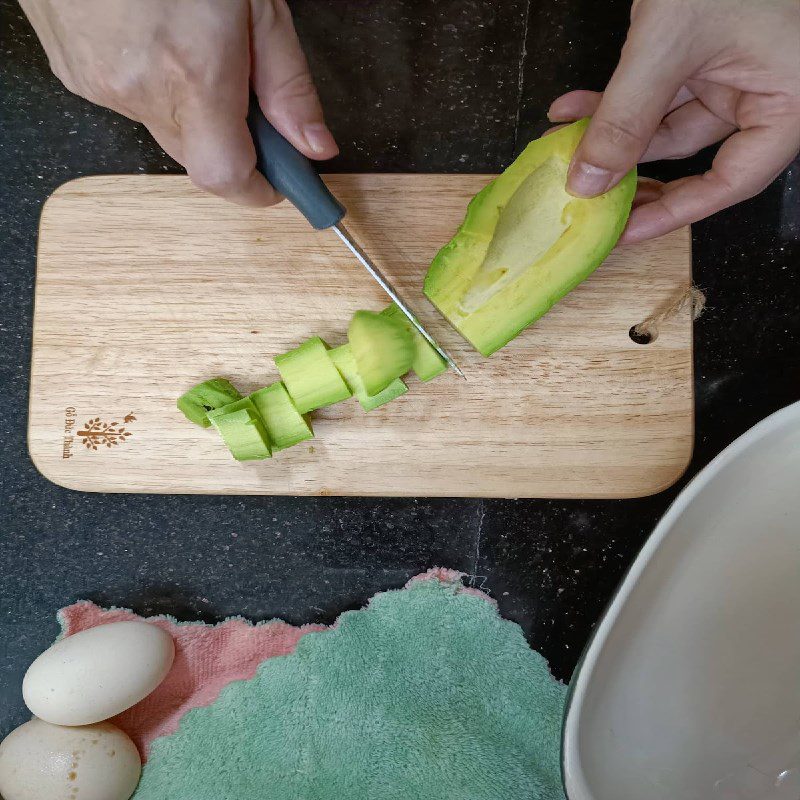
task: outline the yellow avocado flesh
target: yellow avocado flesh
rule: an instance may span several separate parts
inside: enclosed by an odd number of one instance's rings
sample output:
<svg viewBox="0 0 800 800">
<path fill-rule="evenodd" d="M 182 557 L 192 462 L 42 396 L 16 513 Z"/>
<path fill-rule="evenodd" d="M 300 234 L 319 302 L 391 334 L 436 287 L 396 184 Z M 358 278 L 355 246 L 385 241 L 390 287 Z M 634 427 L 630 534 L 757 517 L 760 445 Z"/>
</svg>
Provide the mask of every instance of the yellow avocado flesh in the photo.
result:
<svg viewBox="0 0 800 800">
<path fill-rule="evenodd" d="M 552 155 L 526 177 L 499 213 L 494 233 L 482 263 L 473 277 L 459 305 L 459 312 L 470 314 L 478 310 L 500 291 L 519 278 L 531 267 L 543 258 L 571 224 L 565 211 L 572 198 L 566 191 L 567 164 Z"/>
<path fill-rule="evenodd" d="M 627 220 L 636 186 L 635 170 L 630 172 L 613 190 L 599 197 L 588 199 L 575 198 L 565 190 L 568 164 L 589 121 L 585 119 L 530 143 L 511 166 L 471 200 L 465 220 L 452 240 L 437 254 L 425 279 L 425 294 L 462 335 L 486 357 L 513 339 L 523 329 L 547 312 L 555 303 L 588 276 L 602 262 L 614 246 Z"/>
</svg>

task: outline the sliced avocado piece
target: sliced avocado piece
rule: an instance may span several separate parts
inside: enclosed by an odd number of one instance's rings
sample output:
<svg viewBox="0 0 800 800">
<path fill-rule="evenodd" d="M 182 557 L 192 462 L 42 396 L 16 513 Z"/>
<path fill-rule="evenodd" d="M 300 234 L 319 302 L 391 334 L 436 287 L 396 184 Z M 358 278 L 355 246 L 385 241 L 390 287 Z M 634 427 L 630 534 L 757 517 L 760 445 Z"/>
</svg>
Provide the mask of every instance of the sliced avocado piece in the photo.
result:
<svg viewBox="0 0 800 800">
<path fill-rule="evenodd" d="M 330 358 L 334 363 L 352 392 L 357 398 L 363 409 L 368 412 L 395 399 L 408 391 L 406 384 L 398 378 L 394 379 L 385 389 L 375 395 L 368 395 L 349 344 L 345 344 L 329 351 Z"/>
<path fill-rule="evenodd" d="M 271 455 L 270 439 L 263 422 L 250 398 L 243 398 L 235 402 L 208 412 L 208 417 L 211 423 L 219 432 L 235 459 L 241 461 L 268 459 Z"/>
<path fill-rule="evenodd" d="M 426 382 L 447 370 L 447 363 L 410 322 L 396 304 L 392 303 L 381 314 L 396 320 L 405 326 L 413 336 L 415 351 L 411 366 L 412 370 L 422 382 Z"/>
<path fill-rule="evenodd" d="M 313 438 L 314 434 L 305 418 L 298 412 L 282 382 L 278 382 L 250 394 L 249 398 L 259 413 L 264 424 L 274 451 L 283 450 L 306 440 Z"/>
<path fill-rule="evenodd" d="M 202 382 L 190 389 L 177 400 L 177 408 L 192 422 L 207 429 L 211 424 L 207 416 L 208 412 L 226 405 L 241 398 L 241 394 L 227 379 L 217 378 Z"/>
<path fill-rule="evenodd" d="M 378 394 L 389 386 L 393 380 L 409 372 L 415 351 L 413 336 L 400 322 L 377 313 L 362 310 L 355 313 L 349 325 L 348 338 L 357 367 L 367 393 L 371 396 Z"/>
<path fill-rule="evenodd" d="M 567 170 L 572 156 L 589 122 L 586 118 L 530 143 L 513 163 L 470 201 L 465 219 L 452 240 L 435 256 L 424 282 L 425 294 L 460 333 L 487 357 L 515 337 L 594 271 L 614 247 L 628 218 L 636 186 L 636 170 L 631 170 L 613 190 L 592 199 L 575 198 L 566 191 Z"/>
<path fill-rule="evenodd" d="M 351 393 L 329 356 L 325 343 L 318 337 L 312 337 L 297 348 L 287 353 L 276 356 L 274 361 L 280 373 L 283 382 L 298 412 L 303 415 L 319 408 L 337 403 L 350 397 Z"/>
</svg>

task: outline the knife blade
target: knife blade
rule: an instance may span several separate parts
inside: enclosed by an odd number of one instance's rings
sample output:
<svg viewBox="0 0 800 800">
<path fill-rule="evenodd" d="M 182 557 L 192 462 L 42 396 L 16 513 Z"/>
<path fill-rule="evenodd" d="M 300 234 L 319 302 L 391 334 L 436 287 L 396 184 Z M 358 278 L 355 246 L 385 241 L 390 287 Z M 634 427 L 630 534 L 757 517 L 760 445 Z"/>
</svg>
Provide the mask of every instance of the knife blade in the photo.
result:
<svg viewBox="0 0 800 800">
<path fill-rule="evenodd" d="M 332 229 L 413 326 L 447 363 L 451 370 L 462 378 L 466 377 L 449 353 L 441 347 L 424 327 L 417 316 L 399 294 L 379 268 L 375 265 L 342 223 L 346 213 L 344 205 L 330 192 L 309 160 L 275 129 L 262 113 L 256 99 L 252 97 L 247 120 L 257 153 L 257 167 L 275 189 L 285 196 L 306 218 L 316 230 Z"/>
</svg>

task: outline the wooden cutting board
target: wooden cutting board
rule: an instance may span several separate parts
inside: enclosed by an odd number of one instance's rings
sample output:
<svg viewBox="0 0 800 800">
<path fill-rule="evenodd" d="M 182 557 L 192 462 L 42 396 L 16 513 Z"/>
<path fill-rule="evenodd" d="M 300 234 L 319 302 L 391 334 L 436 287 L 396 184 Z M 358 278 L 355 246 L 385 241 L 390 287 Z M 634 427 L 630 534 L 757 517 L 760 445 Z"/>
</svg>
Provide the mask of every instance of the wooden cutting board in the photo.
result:
<svg viewBox="0 0 800 800">
<path fill-rule="evenodd" d="M 332 232 L 316 232 L 286 203 L 269 210 L 243 209 L 208 196 L 178 176 L 118 176 L 82 178 L 60 187 L 45 204 L 40 226 L 34 324 L 29 437 L 30 454 L 41 473 L 61 486 L 87 491 L 177 493 L 614 498 L 647 495 L 671 485 L 687 466 L 693 442 L 692 332 L 688 309 L 665 324 L 655 342 L 639 346 L 628 337 L 631 326 L 668 304 L 690 286 L 690 237 L 688 228 L 650 243 L 618 249 L 590 278 L 533 327 L 487 361 L 472 350 L 421 296 L 422 280 L 431 258 L 461 222 L 467 202 L 490 178 L 482 175 L 372 175 L 332 175 L 325 179 L 349 209 L 348 227 L 417 309 L 431 332 L 452 352 L 468 377 L 467 383 L 448 373 L 425 385 L 410 377 L 408 395 L 366 415 L 354 399 L 314 414 L 315 439 L 260 463 L 238 464 L 214 432 L 190 425 L 174 407 L 177 396 L 199 380 L 224 375 L 247 393 L 277 379 L 272 358 L 317 333 L 333 346 L 345 341 L 349 317 L 358 308 L 380 310 L 387 300 Z"/>
</svg>

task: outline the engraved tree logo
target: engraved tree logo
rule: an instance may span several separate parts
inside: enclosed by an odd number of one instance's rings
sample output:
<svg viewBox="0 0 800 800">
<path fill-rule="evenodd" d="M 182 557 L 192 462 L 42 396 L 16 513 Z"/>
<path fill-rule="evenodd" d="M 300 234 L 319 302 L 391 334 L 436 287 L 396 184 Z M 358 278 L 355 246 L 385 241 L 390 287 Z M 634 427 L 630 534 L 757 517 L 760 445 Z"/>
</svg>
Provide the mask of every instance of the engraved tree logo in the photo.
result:
<svg viewBox="0 0 800 800">
<path fill-rule="evenodd" d="M 117 422 L 105 423 L 99 417 L 91 419 L 85 423 L 85 429 L 77 432 L 78 436 L 87 449 L 96 451 L 100 447 L 104 446 L 110 448 L 124 443 L 132 434 Z"/>
</svg>

